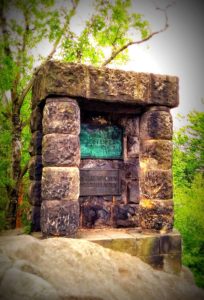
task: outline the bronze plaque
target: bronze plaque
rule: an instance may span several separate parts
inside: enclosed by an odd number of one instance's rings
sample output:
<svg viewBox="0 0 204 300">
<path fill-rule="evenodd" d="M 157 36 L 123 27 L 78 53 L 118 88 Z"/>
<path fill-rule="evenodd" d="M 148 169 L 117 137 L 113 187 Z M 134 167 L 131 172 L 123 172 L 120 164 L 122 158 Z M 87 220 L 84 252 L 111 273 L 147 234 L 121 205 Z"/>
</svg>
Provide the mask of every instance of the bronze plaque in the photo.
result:
<svg viewBox="0 0 204 300">
<path fill-rule="evenodd" d="M 91 169 L 81 169 L 80 172 L 80 196 L 96 196 L 119 195 L 120 193 L 120 181 L 119 170 L 111 169 L 112 170 Z"/>
<path fill-rule="evenodd" d="M 122 129 L 116 126 L 112 125 L 113 126 L 103 125 L 81 124 L 80 142 L 81 158 L 86 158 L 117 159 L 121 159 L 123 154 L 122 143 Z"/>
</svg>

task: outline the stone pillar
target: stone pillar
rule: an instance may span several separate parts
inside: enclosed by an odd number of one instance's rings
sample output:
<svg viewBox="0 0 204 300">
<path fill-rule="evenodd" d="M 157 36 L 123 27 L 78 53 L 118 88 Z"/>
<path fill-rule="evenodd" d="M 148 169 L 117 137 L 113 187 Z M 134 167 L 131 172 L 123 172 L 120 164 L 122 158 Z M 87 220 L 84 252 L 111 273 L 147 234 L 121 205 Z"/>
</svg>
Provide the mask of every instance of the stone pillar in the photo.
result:
<svg viewBox="0 0 204 300">
<path fill-rule="evenodd" d="M 76 234 L 79 224 L 79 204 L 78 200 L 79 194 L 79 177 L 80 149 L 79 141 L 80 125 L 80 111 L 77 103 L 74 99 L 67 98 L 47 98 L 43 113 L 43 131 L 42 154 L 43 171 L 42 174 L 42 189 L 41 194 L 42 198 L 41 213 L 41 230 L 44 236 L 52 235 L 57 236 L 68 236 L 72 237 Z"/>
<path fill-rule="evenodd" d="M 152 106 L 141 116 L 140 125 L 140 154 L 139 158 L 140 164 L 140 205 L 139 209 L 140 221 L 140 225 L 142 229 L 158 230 L 163 231 L 170 231 L 173 227 L 173 206 L 172 169 L 172 118 L 169 110 L 167 107 L 159 106 Z"/>
<path fill-rule="evenodd" d="M 32 229 L 34 231 L 40 231 L 40 218 L 41 196 L 41 186 L 42 164 L 42 156 L 41 158 L 42 150 L 42 108 L 38 106 L 33 109 L 31 116 L 30 123 L 30 127 L 32 135 L 29 150 L 31 157 L 28 168 L 29 170 L 29 175 L 31 182 L 28 194 L 29 198 L 29 201 L 32 206 L 32 217 L 31 215 Z"/>
</svg>

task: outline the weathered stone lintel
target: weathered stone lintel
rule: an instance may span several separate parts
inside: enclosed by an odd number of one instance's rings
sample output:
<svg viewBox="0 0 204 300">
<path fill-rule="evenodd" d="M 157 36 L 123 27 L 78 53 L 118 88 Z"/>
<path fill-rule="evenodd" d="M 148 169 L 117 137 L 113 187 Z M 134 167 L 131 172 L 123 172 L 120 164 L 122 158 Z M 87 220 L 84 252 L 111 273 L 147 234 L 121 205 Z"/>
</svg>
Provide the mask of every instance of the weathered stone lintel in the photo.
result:
<svg viewBox="0 0 204 300">
<path fill-rule="evenodd" d="M 95 67 L 71 63 L 65 63 L 54 61 L 50 61 L 41 69 L 34 83 L 33 90 L 33 95 L 32 106 L 34 107 L 42 100 L 51 95 L 59 95 L 64 96 L 85 98 L 91 100 L 99 100 L 103 101 L 127 103 L 137 105 L 163 105 L 171 108 L 177 106 L 179 101 L 178 96 L 178 78 L 173 76 L 149 74 L 150 73 L 142 73 L 130 72 L 106 68 L 95 68 Z"/>
</svg>

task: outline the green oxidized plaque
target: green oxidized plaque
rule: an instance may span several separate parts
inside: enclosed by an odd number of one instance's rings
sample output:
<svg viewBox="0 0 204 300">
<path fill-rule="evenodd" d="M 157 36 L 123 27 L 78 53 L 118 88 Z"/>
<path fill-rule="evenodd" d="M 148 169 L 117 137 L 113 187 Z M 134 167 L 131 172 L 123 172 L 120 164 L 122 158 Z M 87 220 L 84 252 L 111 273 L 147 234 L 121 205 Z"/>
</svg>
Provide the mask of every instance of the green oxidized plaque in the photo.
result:
<svg viewBox="0 0 204 300">
<path fill-rule="evenodd" d="M 80 142 L 81 156 L 83 158 L 91 158 L 112 159 L 118 159 L 122 158 L 122 129 L 116 126 L 101 125 L 81 124 Z"/>
</svg>

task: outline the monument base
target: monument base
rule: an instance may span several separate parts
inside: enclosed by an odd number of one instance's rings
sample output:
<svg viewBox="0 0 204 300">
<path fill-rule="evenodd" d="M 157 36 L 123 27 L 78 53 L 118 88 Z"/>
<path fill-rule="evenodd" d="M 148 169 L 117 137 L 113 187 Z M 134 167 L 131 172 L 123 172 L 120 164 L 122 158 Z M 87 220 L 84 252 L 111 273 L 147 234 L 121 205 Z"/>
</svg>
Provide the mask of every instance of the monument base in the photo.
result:
<svg viewBox="0 0 204 300">
<path fill-rule="evenodd" d="M 176 274 L 180 273 L 182 264 L 181 261 L 182 248 L 181 247 L 181 235 L 175 230 L 169 233 L 159 233 L 141 232 L 137 229 L 87 229 L 80 229 L 77 234 L 77 238 L 84 239 L 98 244 L 104 247 L 117 251 L 130 254 L 130 255 L 139 257 L 142 260 L 150 265 L 154 268 L 160 270 L 170 273 Z"/>
</svg>

